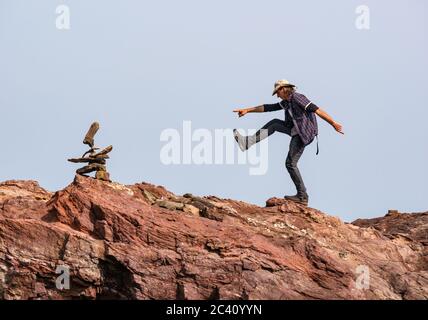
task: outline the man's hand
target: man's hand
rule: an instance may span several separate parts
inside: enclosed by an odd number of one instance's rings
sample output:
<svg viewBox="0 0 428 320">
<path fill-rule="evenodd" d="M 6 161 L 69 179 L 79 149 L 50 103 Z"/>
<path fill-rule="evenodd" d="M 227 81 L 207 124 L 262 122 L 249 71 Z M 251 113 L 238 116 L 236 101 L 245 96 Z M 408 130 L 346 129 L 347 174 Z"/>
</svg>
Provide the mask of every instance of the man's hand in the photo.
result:
<svg viewBox="0 0 428 320">
<path fill-rule="evenodd" d="M 233 111 L 233 112 L 237 112 L 239 117 L 241 117 L 248 113 L 250 111 L 247 109 L 236 109 L 234 110 Z"/>
<path fill-rule="evenodd" d="M 264 112 L 264 105 L 260 105 L 260 106 L 250 108 L 242 109 L 237 109 L 233 110 L 233 112 L 237 112 L 239 116 L 240 117 L 241 117 L 248 113 L 257 112 Z"/>
<path fill-rule="evenodd" d="M 333 122 L 332 126 L 333 126 L 336 131 L 342 134 L 344 134 L 344 132 L 342 130 L 342 125 L 336 122 Z"/>
</svg>

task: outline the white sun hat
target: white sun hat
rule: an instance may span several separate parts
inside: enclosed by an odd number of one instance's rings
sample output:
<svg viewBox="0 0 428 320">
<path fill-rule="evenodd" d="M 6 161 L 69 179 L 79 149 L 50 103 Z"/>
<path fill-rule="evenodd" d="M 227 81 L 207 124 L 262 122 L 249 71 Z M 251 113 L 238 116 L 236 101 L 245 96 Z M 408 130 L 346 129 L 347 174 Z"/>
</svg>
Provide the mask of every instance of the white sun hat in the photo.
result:
<svg viewBox="0 0 428 320">
<path fill-rule="evenodd" d="M 275 82 L 274 86 L 274 90 L 272 95 L 275 95 L 278 90 L 283 87 L 295 87 L 295 85 L 290 83 L 288 80 L 283 79 Z"/>
</svg>

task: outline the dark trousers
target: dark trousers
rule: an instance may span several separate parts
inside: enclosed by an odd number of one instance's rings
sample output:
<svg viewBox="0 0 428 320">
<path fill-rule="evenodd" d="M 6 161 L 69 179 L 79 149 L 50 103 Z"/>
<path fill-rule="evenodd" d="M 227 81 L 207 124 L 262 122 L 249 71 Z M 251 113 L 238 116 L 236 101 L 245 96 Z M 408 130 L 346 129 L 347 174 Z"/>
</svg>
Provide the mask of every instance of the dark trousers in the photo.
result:
<svg viewBox="0 0 428 320">
<path fill-rule="evenodd" d="M 285 165 L 289 173 L 292 180 L 296 187 L 298 195 L 304 198 L 308 197 L 304 183 L 298 168 L 297 163 L 303 153 L 305 146 L 302 141 L 299 135 L 293 135 L 291 139 L 289 147 L 289 151 L 286 160 Z M 286 126 L 284 121 L 277 119 L 273 119 L 263 126 L 255 135 L 257 142 L 269 136 L 275 132 L 279 132 L 284 133 L 291 136 L 291 128 Z"/>
</svg>

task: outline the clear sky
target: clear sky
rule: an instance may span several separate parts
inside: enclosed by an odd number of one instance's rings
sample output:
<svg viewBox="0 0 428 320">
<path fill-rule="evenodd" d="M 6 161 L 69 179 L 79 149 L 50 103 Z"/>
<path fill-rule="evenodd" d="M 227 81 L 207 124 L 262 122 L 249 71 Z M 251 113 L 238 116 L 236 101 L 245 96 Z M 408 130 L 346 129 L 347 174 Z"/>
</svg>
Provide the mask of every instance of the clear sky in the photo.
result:
<svg viewBox="0 0 428 320">
<path fill-rule="evenodd" d="M 271 95 L 274 80 L 285 78 L 296 84 L 297 88 L 344 126 L 345 136 L 339 135 L 320 118 L 320 154 L 316 156 L 314 143 L 307 148 L 299 164 L 310 196 L 310 206 L 349 221 L 362 217 L 383 216 L 389 208 L 407 212 L 427 211 L 428 207 L 427 61 L 428 51 L 427 38 L 428 5 L 426 0 L 405 0 L 247 1 L 193 1 L 19 0 L 0 0 L 0 128 L 1 140 L 0 181 L 11 179 L 34 179 L 50 191 L 61 189 L 72 181 L 76 165 L 66 162 L 67 158 L 81 155 L 86 150 L 81 141 L 91 122 L 97 120 L 102 125 L 95 142 L 102 147 L 112 143 L 114 147 L 108 167 L 113 180 L 126 184 L 144 181 L 163 186 L 179 195 L 186 192 L 237 199 L 260 205 L 269 197 L 295 193 L 295 189 L 284 167 L 290 137 L 276 133 L 269 141 L 269 170 L 265 175 L 251 176 L 247 165 L 164 165 L 160 160 L 160 133 L 167 128 L 181 129 L 185 120 L 191 120 L 193 129 L 257 128 L 273 118 L 283 118 L 282 112 L 247 115 L 239 120 L 232 109 L 277 102 Z M 70 10 L 70 30 L 59 30 L 56 26 L 56 7 L 65 4 Z M 366 5 L 370 10 L 370 28 L 362 30 L 356 27 L 358 5 Z"/>
</svg>

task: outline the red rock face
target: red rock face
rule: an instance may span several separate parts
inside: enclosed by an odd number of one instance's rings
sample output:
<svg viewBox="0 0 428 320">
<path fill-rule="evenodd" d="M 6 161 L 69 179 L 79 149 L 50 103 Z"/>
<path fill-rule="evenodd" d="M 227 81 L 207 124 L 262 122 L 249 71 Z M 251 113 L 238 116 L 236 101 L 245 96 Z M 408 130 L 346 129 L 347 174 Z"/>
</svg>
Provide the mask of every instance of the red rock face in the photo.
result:
<svg viewBox="0 0 428 320">
<path fill-rule="evenodd" d="M 214 197 L 176 196 L 162 187 L 145 183 L 128 186 L 76 176 L 74 182 L 65 189 L 52 194 L 30 181 L 8 181 L 0 184 L 0 299 L 293 299 L 428 299 L 427 214 L 393 215 L 381 219 L 358 221 L 350 225 L 314 209 L 308 208 L 280 199 L 269 199 L 265 208 L 241 202 Z M 68 268 L 70 286 L 62 289 L 58 284 L 62 268 Z"/>
</svg>

